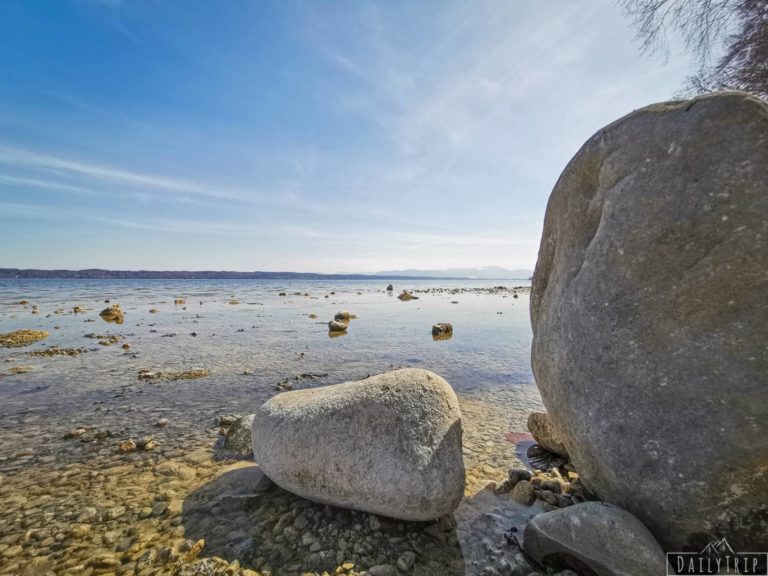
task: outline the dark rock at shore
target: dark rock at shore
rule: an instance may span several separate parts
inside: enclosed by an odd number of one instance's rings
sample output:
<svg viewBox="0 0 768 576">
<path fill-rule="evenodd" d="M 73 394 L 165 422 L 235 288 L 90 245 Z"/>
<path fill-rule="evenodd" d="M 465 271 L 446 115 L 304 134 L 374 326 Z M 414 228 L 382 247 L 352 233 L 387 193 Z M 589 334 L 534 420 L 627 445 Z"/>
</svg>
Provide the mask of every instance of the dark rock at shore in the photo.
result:
<svg viewBox="0 0 768 576">
<path fill-rule="evenodd" d="M 594 134 L 567 166 L 550 196 L 530 301 L 533 333 L 532 358 L 533 371 L 555 433 L 561 438 L 586 487 L 603 499 L 636 514 L 667 549 L 699 548 L 720 531 L 738 551 L 765 549 L 768 512 L 768 330 L 768 104 L 746 94 L 733 92 L 653 105 L 630 114 Z"/>
<path fill-rule="evenodd" d="M 638 519 L 620 508 L 599 502 L 586 502 L 555 511 L 535 516 L 525 529 L 523 542 L 524 549 L 534 560 L 555 570 L 574 569 L 580 574 L 594 574 L 602 576 L 656 576 L 668 573 L 665 554 L 651 534 Z"/>
</svg>

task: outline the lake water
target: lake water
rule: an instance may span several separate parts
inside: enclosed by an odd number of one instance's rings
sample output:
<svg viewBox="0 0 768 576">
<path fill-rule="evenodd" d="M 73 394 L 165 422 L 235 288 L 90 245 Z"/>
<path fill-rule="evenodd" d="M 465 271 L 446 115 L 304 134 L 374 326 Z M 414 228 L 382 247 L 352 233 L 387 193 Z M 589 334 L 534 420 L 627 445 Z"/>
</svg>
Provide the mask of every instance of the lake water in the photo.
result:
<svg viewBox="0 0 768 576">
<path fill-rule="evenodd" d="M 297 389 L 354 380 L 399 367 L 421 367 L 442 375 L 458 393 L 463 415 L 465 464 L 467 471 L 466 501 L 457 513 L 452 555 L 415 545 L 414 573 L 480 573 L 490 559 L 514 565 L 522 562 L 516 549 L 503 547 L 503 533 L 522 511 L 487 495 L 483 485 L 504 479 L 508 468 L 519 464 L 509 434 L 524 432 L 527 413 L 542 408 L 530 369 L 531 333 L 526 282 L 466 280 L 397 280 L 393 295 L 384 290 L 389 281 L 155 280 L 0 280 L 0 334 L 20 329 L 48 330 L 50 337 L 24 348 L 0 349 L 0 504 L 9 512 L 0 519 L 0 568 L 20 570 L 31 559 L 58 572 L 99 573 L 100 565 L 87 559 L 110 554 L 101 567 L 119 573 L 166 573 L 168 565 L 156 558 L 137 564 L 149 551 L 182 546 L 190 536 L 205 537 L 207 543 L 200 557 L 216 555 L 266 573 L 289 574 L 331 568 L 348 560 L 362 570 L 369 564 L 393 562 L 403 545 L 398 536 L 387 535 L 387 545 L 361 543 L 358 550 L 307 544 L 307 548 L 259 539 L 242 526 L 217 520 L 218 531 L 206 531 L 204 518 L 186 514 L 191 493 L 208 494 L 220 478 L 244 465 L 210 457 L 219 432 L 214 419 L 227 414 L 245 415 L 287 385 Z M 183 371 L 196 368 L 208 369 L 211 375 L 193 380 L 140 381 L 139 371 Z M 152 434 L 158 443 L 156 450 L 123 454 L 116 449 L 123 440 Z M 356 314 L 345 336 L 329 338 L 327 324 L 340 309 Z M 94 426 L 110 435 L 85 442 L 63 436 L 77 426 Z M 105 323 L 99 316 L 107 300 L 120 305 L 126 316 L 123 325 Z M 86 349 L 78 356 L 31 356 L 26 353 L 51 347 Z M 180 509 L 144 517 L 141 503 L 178 502 Z M 450 321 L 454 331 L 450 340 L 432 340 L 431 325 Z M 163 461 L 190 467 L 192 472 L 166 478 L 158 472 Z M 271 496 L 292 510 L 305 505 L 285 493 Z M 118 343 L 106 347 L 87 334 L 123 337 Z M 242 532 L 250 547 L 247 551 L 227 544 Z M 405 288 L 420 298 L 404 303 L 395 297 Z M 408 526 L 403 529 L 418 542 L 422 529 Z M 115 518 L 103 512 L 111 506 L 127 510 Z M 451 569 L 439 567 L 439 558 L 455 558 Z M 47 489 L 40 488 L 40 478 L 57 478 Z M 492 289 L 500 285 L 524 287 L 516 291 Z M 29 367 L 27 373 L 11 374 L 12 367 Z M 154 426 L 161 417 L 169 420 L 167 427 Z M 89 525 L 87 536 L 72 527 Z M 72 313 L 75 305 L 86 307 L 85 313 Z M 94 509 L 99 521 L 86 521 Z M 366 537 L 385 533 L 383 527 Z M 154 539 L 141 539 L 149 531 Z"/>
</svg>

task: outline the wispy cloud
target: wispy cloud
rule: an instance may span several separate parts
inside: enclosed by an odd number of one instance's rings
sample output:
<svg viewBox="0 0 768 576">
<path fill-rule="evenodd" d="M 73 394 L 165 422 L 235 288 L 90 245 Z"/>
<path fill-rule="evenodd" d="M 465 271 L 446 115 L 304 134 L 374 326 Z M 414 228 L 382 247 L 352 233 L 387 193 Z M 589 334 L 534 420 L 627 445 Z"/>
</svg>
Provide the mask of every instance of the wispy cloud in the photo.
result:
<svg viewBox="0 0 768 576">
<path fill-rule="evenodd" d="M 193 181 L 170 177 L 129 171 L 112 167 L 70 160 L 17 148 L 0 145 L 0 163 L 19 166 L 29 166 L 52 170 L 58 170 L 82 175 L 88 177 L 133 185 L 145 186 L 156 189 L 197 194 L 214 198 L 245 201 L 249 198 L 243 194 L 216 188 Z"/>
</svg>

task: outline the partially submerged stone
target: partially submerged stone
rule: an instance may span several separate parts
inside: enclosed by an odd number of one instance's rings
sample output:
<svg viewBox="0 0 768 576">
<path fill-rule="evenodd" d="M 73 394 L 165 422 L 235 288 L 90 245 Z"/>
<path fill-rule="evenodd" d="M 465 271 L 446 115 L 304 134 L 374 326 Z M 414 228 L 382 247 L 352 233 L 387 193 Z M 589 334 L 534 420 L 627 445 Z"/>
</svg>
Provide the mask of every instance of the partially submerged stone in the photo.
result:
<svg viewBox="0 0 768 576">
<path fill-rule="evenodd" d="M 13 332 L 2 334 L 0 334 L 0 347 L 10 348 L 26 346 L 47 338 L 50 334 L 46 331 L 38 330 L 18 330 Z"/>
<path fill-rule="evenodd" d="M 185 380 L 201 378 L 210 375 L 210 369 L 198 369 L 200 368 L 183 371 L 160 371 L 140 370 L 138 374 L 138 379 L 147 381 L 160 380 Z"/>
<path fill-rule="evenodd" d="M 451 323 L 437 323 L 432 326 L 432 336 L 451 334 L 453 333 L 453 329 Z"/>
<path fill-rule="evenodd" d="M 462 426 L 457 398 L 449 384 L 439 376 L 429 371 L 409 368 L 393 371 L 359 381 L 279 394 L 258 408 L 253 425 L 253 448 L 256 461 L 267 476 L 283 488 L 311 500 L 407 520 L 430 520 L 451 513 L 458 505 L 464 492 L 464 468 L 461 448 Z"/>
<path fill-rule="evenodd" d="M 535 516 L 524 529 L 523 549 L 537 562 L 557 570 L 569 568 L 582 573 L 595 574 L 599 576 L 656 576 L 668 574 L 665 553 L 646 527 L 636 518 L 620 508 L 600 502 L 586 502 Z"/>
<path fill-rule="evenodd" d="M 333 320 L 328 323 L 330 333 L 331 332 L 345 332 L 348 328 L 348 323 L 336 320 Z"/>
</svg>

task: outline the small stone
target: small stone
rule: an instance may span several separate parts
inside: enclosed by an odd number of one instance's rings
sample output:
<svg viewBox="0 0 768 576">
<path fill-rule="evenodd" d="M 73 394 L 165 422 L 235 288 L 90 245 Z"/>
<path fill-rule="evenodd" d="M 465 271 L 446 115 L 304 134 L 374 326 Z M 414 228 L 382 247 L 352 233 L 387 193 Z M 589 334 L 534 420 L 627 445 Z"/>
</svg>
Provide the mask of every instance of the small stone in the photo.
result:
<svg viewBox="0 0 768 576">
<path fill-rule="evenodd" d="M 128 453 L 136 451 L 137 445 L 135 441 L 131 438 L 130 438 L 119 445 L 119 451 L 124 453 Z"/>
<path fill-rule="evenodd" d="M 169 423 L 169 419 L 167 418 L 162 418 L 155 422 L 155 427 L 164 427 L 168 425 Z"/>
<path fill-rule="evenodd" d="M 536 499 L 535 491 L 532 484 L 526 480 L 521 480 L 514 487 L 511 494 L 512 499 L 524 506 L 529 506 L 533 504 Z"/>
<path fill-rule="evenodd" d="M 151 510 L 153 516 L 160 516 L 165 513 L 169 505 L 167 501 L 162 501 L 153 505 Z"/>
<path fill-rule="evenodd" d="M 127 510 L 125 506 L 117 506 L 112 508 L 105 511 L 103 515 L 105 520 L 113 520 L 119 518 L 123 516 Z"/>
<path fill-rule="evenodd" d="M 396 564 L 398 569 L 403 572 L 410 572 L 415 562 L 416 556 L 414 552 L 410 551 L 406 551 L 398 558 Z"/>
<path fill-rule="evenodd" d="M 74 538 L 81 538 L 85 536 L 90 533 L 91 529 L 91 524 L 74 524 L 70 529 L 70 536 Z"/>
<path fill-rule="evenodd" d="M 520 481 L 524 480 L 529 481 L 532 479 L 532 474 L 530 470 L 524 469 L 511 469 L 508 474 L 508 478 L 512 486 L 516 485 Z"/>
</svg>

